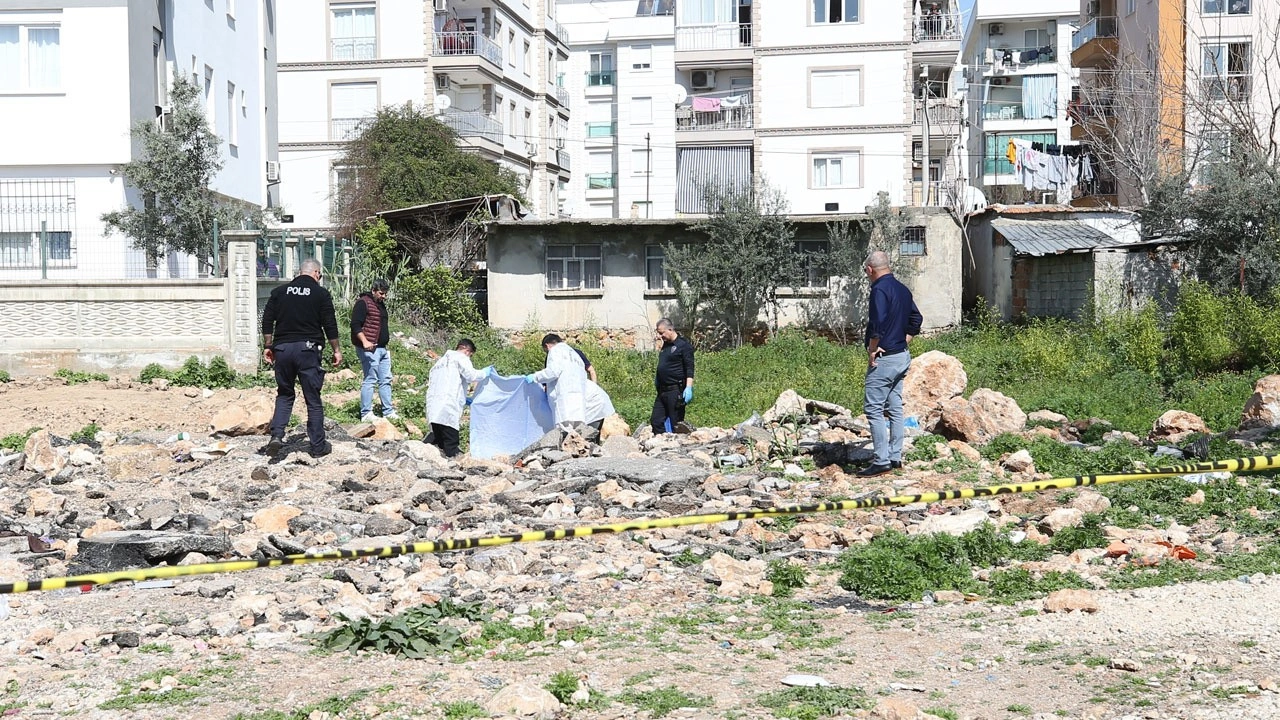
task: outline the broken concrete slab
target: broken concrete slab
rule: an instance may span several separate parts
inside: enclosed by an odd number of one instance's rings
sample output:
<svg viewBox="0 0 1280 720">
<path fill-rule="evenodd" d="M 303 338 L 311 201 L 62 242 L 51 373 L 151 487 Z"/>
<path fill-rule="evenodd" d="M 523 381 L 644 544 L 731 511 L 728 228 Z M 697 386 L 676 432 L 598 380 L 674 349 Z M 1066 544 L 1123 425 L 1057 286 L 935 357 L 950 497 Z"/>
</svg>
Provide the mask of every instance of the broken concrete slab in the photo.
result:
<svg viewBox="0 0 1280 720">
<path fill-rule="evenodd" d="M 90 538 L 81 538 L 76 559 L 78 565 L 98 571 L 118 570 L 169 562 L 175 563 L 188 553 L 197 552 L 211 556 L 220 556 L 230 551 L 231 545 L 227 539 L 211 535 L 174 533 L 161 531 L 136 530 L 132 531 L 111 531 L 99 533 Z"/>
<path fill-rule="evenodd" d="M 655 458 L 633 458 L 593 457 L 568 460 L 554 465 L 551 472 L 560 472 L 565 476 L 597 475 L 625 480 L 641 485 L 658 485 L 656 490 L 645 488 L 646 492 L 655 493 L 663 488 L 675 490 L 698 485 L 711 474 L 711 470 Z"/>
</svg>

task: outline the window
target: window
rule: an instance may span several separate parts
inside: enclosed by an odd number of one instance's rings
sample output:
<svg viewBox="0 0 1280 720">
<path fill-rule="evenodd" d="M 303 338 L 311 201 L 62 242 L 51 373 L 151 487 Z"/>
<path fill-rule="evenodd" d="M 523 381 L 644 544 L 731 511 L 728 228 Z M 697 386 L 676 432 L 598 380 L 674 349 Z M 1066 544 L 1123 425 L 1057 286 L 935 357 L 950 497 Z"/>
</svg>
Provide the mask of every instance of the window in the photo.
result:
<svg viewBox="0 0 1280 720">
<path fill-rule="evenodd" d="M 1202 163 L 1224 163 L 1230 158 L 1231 150 L 1230 134 L 1222 131 L 1207 131 L 1202 134 Z"/>
<path fill-rule="evenodd" d="M 594 151 L 588 153 L 587 175 L 586 180 L 588 190 L 611 189 L 615 187 L 615 177 L 613 172 L 614 162 L 614 156 L 612 151 Z"/>
<path fill-rule="evenodd" d="M 234 21 L 235 18 L 235 0 L 226 0 L 225 14 Z"/>
<path fill-rule="evenodd" d="M 546 249 L 546 286 L 548 290 L 597 290 L 602 288 L 601 267 L 601 246 L 597 245 L 549 245 Z"/>
<path fill-rule="evenodd" d="M 210 66 L 204 65 L 204 82 L 203 91 L 204 107 L 210 131 L 216 134 L 216 101 L 213 88 L 214 82 L 214 71 Z"/>
<path fill-rule="evenodd" d="M 523 51 L 521 69 L 526 76 L 531 74 L 531 44 L 528 42 L 523 42 Z"/>
<path fill-rule="evenodd" d="M 227 86 L 227 101 L 226 105 L 228 116 L 227 141 L 229 146 L 238 146 L 238 106 L 236 102 L 236 87 L 234 83 L 228 81 Z"/>
<path fill-rule="evenodd" d="M 631 164 L 633 175 L 642 176 L 649 174 L 649 150 L 641 148 L 632 150 L 631 155 L 632 159 Z"/>
<path fill-rule="evenodd" d="M 990 133 L 985 136 L 984 159 L 984 175 L 1011 174 L 1015 172 L 1013 165 L 1009 162 L 1006 153 L 1010 140 L 1015 138 L 1048 145 L 1057 143 L 1057 133 Z"/>
<path fill-rule="evenodd" d="M 376 113 L 378 105 L 378 85 L 374 82 L 363 82 L 359 83 L 340 83 L 331 85 L 330 111 L 331 125 L 330 140 L 348 140 L 356 133 L 362 120 Z"/>
<path fill-rule="evenodd" d="M 634 97 L 631 101 L 631 124 L 652 124 L 653 120 L 652 105 L 652 97 Z"/>
<path fill-rule="evenodd" d="M 331 6 L 331 60 L 370 60 L 376 57 L 375 7 L 371 4 L 345 4 Z"/>
<path fill-rule="evenodd" d="M 847 188 L 860 187 L 860 174 L 861 156 L 859 151 L 846 151 L 848 152 L 815 154 L 812 157 L 812 188 Z"/>
<path fill-rule="evenodd" d="M 1251 9 L 1251 0 L 1203 0 L 1203 12 L 1206 14 L 1229 14 L 1236 15 L 1249 14 Z"/>
<path fill-rule="evenodd" d="M 39 232 L 0 232 L 0 267 L 39 267 L 42 262 Z M 49 231 L 45 233 L 47 245 L 45 258 L 51 262 L 56 261 L 65 266 L 72 258 L 71 231 Z"/>
<path fill-rule="evenodd" d="M 589 69 L 587 81 L 587 86 L 614 86 L 614 57 L 612 53 L 605 52 L 589 53 Z"/>
<path fill-rule="evenodd" d="M 61 87 L 60 30 L 59 26 L 15 25 L 0 25 L 0 92 L 55 91 Z"/>
<path fill-rule="evenodd" d="M 923 226 L 910 226 L 904 228 L 899 250 L 900 256 L 922 256 L 926 255 L 926 228 Z"/>
<path fill-rule="evenodd" d="M 646 289 L 652 291 L 659 291 L 671 289 L 670 277 L 666 271 L 664 263 L 665 253 L 664 247 L 660 245 L 646 245 Z"/>
<path fill-rule="evenodd" d="M 652 61 L 652 45 L 639 45 L 632 47 L 632 70 L 650 70 Z"/>
<path fill-rule="evenodd" d="M 795 241 L 795 250 L 801 257 L 801 288 L 825 288 L 828 284 L 829 273 L 826 259 L 828 252 L 828 241 Z"/>
<path fill-rule="evenodd" d="M 507 64 L 513 68 L 516 66 L 516 55 L 517 49 L 515 32 L 511 29 L 508 33 L 507 54 Z"/>
<path fill-rule="evenodd" d="M 859 105 L 861 100 L 861 72 L 856 69 L 829 69 L 825 70 L 809 70 L 809 108 L 851 107 Z"/>
<path fill-rule="evenodd" d="M 532 114 L 531 110 L 527 109 L 524 111 L 523 122 L 521 129 L 521 134 L 527 142 L 532 142 Z"/>
<path fill-rule="evenodd" d="M 637 7 L 636 16 L 668 16 L 673 14 L 673 7 L 676 0 L 639 0 Z"/>
<path fill-rule="evenodd" d="M 510 101 L 508 107 L 508 115 L 507 119 L 508 133 L 509 137 L 516 137 L 516 131 L 517 107 L 515 101 Z"/>
<path fill-rule="evenodd" d="M 811 15 L 813 23 L 817 24 L 834 23 L 846 23 L 859 22 L 860 18 L 859 14 L 860 4 L 859 0 L 809 0 L 812 11 Z"/>
<path fill-rule="evenodd" d="M 1207 99 L 1216 100 L 1245 101 L 1250 98 L 1251 74 L 1251 45 L 1247 42 L 1236 42 L 1203 46 L 1202 92 Z"/>
<path fill-rule="evenodd" d="M 676 26 L 707 24 L 738 23 L 738 0 L 683 0 L 674 3 L 677 16 Z"/>
<path fill-rule="evenodd" d="M 1052 46 L 1048 30 L 1043 29 L 1033 28 L 1024 30 L 1024 47 L 1029 49 L 1033 48 L 1038 49 Z M 1135 0 L 1128 0 L 1132 3 Z"/>
<path fill-rule="evenodd" d="M 1126 15 L 1132 15 L 1136 10 L 1136 0 L 1126 0 Z"/>
<path fill-rule="evenodd" d="M 153 104 L 158 107 L 166 104 L 168 96 L 166 84 L 167 79 L 166 75 L 165 58 L 163 35 L 159 29 L 153 28 L 153 61 L 152 66 Z"/>
</svg>

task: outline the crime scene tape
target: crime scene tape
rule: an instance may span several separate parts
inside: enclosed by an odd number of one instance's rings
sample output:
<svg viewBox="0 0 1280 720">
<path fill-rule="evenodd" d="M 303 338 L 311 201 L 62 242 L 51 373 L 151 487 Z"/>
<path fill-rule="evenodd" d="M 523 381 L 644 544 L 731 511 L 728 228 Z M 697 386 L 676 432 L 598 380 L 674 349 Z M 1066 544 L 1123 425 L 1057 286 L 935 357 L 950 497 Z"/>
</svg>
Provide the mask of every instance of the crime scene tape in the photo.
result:
<svg viewBox="0 0 1280 720">
<path fill-rule="evenodd" d="M 1244 473 L 1280 469 L 1280 454 L 1197 463 L 1186 463 L 1159 468 L 1101 475 L 1087 475 L 1033 482 L 960 489 L 904 496 L 876 497 L 802 505 L 794 505 L 712 514 L 687 515 L 653 519 L 638 519 L 619 523 L 413 543 L 360 549 L 289 555 L 277 558 L 249 559 L 80 575 L 25 582 L 0 583 L 0 595 L 108 584 L 125 581 L 137 581 L 213 574 L 368 557 L 389 558 L 403 555 L 440 553 L 518 543 L 562 540 L 593 535 L 689 526 L 766 517 L 835 512 L 1060 489 L 1166 478 L 1197 473 L 1220 472 Z"/>
</svg>

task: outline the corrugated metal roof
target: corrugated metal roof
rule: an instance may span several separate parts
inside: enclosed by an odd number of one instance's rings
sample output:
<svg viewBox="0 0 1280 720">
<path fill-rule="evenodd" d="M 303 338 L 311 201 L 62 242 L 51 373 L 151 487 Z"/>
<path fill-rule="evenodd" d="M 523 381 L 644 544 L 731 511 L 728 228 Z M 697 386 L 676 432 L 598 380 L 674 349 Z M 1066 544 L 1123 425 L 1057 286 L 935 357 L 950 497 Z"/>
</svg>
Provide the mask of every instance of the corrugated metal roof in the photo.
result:
<svg viewBox="0 0 1280 720">
<path fill-rule="evenodd" d="M 1000 218 L 992 221 L 992 227 L 997 231 L 1021 254 L 1036 256 L 1084 251 L 1118 244 L 1114 238 L 1102 231 L 1075 220 L 1016 220 Z"/>
</svg>

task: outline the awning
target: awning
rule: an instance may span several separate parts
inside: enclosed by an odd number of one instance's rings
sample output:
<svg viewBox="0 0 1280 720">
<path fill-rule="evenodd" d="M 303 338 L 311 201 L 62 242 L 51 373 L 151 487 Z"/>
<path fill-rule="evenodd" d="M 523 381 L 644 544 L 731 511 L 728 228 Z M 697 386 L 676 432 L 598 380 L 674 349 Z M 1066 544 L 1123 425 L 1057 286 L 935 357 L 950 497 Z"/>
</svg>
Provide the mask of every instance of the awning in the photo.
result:
<svg viewBox="0 0 1280 720">
<path fill-rule="evenodd" d="M 735 188 L 750 188 L 752 175 L 751 158 L 752 147 L 746 146 L 735 147 L 694 147 L 678 149 L 676 210 L 683 213 L 705 213 L 704 194 L 708 187 Z"/>
<path fill-rule="evenodd" d="M 992 221 L 992 226 L 1019 254 L 1037 256 L 1089 251 L 1098 248 L 1120 245 L 1116 239 L 1104 232 L 1077 220 L 1014 220 L 1001 218 Z"/>
</svg>

